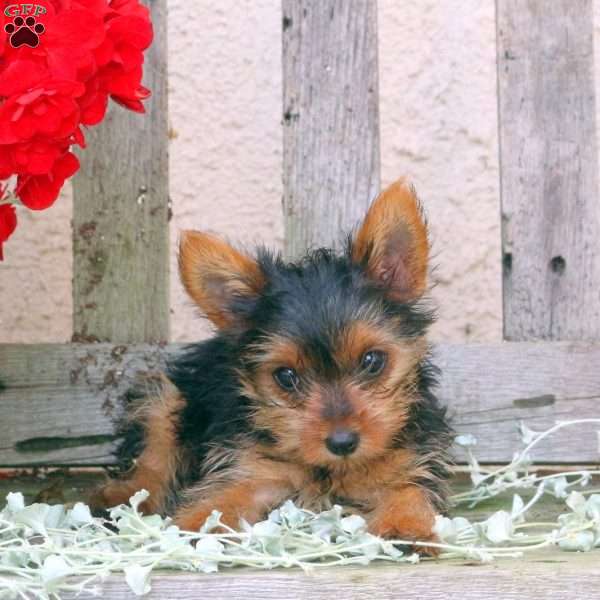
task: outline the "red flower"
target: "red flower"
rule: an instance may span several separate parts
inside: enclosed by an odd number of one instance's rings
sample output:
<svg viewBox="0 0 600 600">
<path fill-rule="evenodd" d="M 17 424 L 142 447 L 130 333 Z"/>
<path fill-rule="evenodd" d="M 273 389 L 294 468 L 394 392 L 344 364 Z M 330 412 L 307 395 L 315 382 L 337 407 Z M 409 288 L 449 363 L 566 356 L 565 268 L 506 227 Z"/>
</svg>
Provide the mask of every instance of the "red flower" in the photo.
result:
<svg viewBox="0 0 600 600">
<path fill-rule="evenodd" d="M 3 243 L 11 236 L 15 229 L 17 224 L 16 212 L 14 206 L 10 204 L 2 204 L 0 207 L 0 260 L 3 260 Z M 3 191 L 0 189 L 0 199 L 1 199 Z"/>
<path fill-rule="evenodd" d="M 0 96 L 10 97 L 14 94 L 19 94 L 24 92 L 31 88 L 38 86 L 48 78 L 49 72 L 46 66 L 40 61 L 36 61 L 29 58 L 22 58 L 9 63 L 2 73 L 0 81 Z"/>
<path fill-rule="evenodd" d="M 105 28 L 102 21 L 103 15 L 80 9 L 72 9 L 59 12 L 52 18 L 47 21 L 43 42 L 43 47 L 50 72 L 54 78 L 73 80 L 79 79 L 78 74 L 80 70 L 94 70 L 94 62 L 93 51 L 102 44 L 106 36 Z"/>
<path fill-rule="evenodd" d="M 98 76 L 100 80 L 100 87 L 108 92 L 114 100 L 132 110 L 139 112 L 144 112 L 144 107 L 141 101 L 149 97 L 150 93 L 141 83 L 143 73 L 142 66 L 144 59 L 143 52 L 151 43 L 153 36 L 152 26 L 146 14 L 145 18 L 136 14 L 127 14 L 115 16 L 107 21 L 107 40 L 112 46 L 112 51 L 109 62 L 100 67 Z M 123 10 L 131 8 L 131 2 L 122 2 L 123 6 L 118 6 Z M 106 47 L 102 50 L 106 54 Z"/>
<path fill-rule="evenodd" d="M 16 193 L 24 205 L 33 210 L 42 210 L 47 208 L 55 202 L 66 179 L 74 174 L 79 168 L 79 161 L 74 154 L 68 152 L 54 162 L 51 173 L 41 175 L 27 175 L 18 177 Z"/>
<path fill-rule="evenodd" d="M 65 180 L 78 170 L 79 162 L 69 149 L 75 144 L 86 147 L 81 125 L 96 125 L 104 117 L 109 96 L 129 109 L 144 112 L 143 102 L 151 92 L 141 85 L 144 51 L 151 43 L 153 34 L 149 10 L 137 0 L 38 0 L 36 4 L 15 3 L 8 0 L 0 0 L 0 198 L 4 190 L 1 181 L 17 174 L 16 194 L 24 205 L 34 210 L 46 209 L 55 201 Z M 42 25 L 37 45 L 33 47 L 25 42 L 14 47 L 3 34 L 6 21 L 34 15 L 37 23 Z M 0 205 L 0 245 L 12 232 L 16 224 L 14 208 Z M 3 10 L 10 6 L 11 16 L 6 16 Z M 30 14 L 41 4 L 45 12 L 36 9 L 35 15 Z"/>
<path fill-rule="evenodd" d="M 55 81 L 46 83 L 25 93 L 11 96 L 0 108 L 0 144 L 10 144 L 31 139 L 37 136 L 45 138 L 62 139 L 71 135 L 78 126 L 80 118 L 80 111 L 76 99 L 84 93 L 85 89 L 83 84 L 79 82 L 63 81 Z"/>
</svg>

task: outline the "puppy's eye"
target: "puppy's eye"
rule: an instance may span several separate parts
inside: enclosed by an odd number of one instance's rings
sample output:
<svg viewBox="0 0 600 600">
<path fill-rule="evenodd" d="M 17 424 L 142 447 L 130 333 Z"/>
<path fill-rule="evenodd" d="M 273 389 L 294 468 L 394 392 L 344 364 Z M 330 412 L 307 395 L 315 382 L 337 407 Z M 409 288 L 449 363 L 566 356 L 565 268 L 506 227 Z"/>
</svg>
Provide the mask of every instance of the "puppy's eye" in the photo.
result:
<svg viewBox="0 0 600 600">
<path fill-rule="evenodd" d="M 371 376 L 375 376 L 381 373 L 386 363 L 386 355 L 384 352 L 376 350 L 368 350 L 363 356 L 361 362 L 361 367 L 362 371 Z"/>
<path fill-rule="evenodd" d="M 294 391 L 298 388 L 299 378 L 295 370 L 289 367 L 282 367 L 277 369 L 273 372 L 273 376 L 278 385 L 283 389 L 287 391 Z"/>
</svg>

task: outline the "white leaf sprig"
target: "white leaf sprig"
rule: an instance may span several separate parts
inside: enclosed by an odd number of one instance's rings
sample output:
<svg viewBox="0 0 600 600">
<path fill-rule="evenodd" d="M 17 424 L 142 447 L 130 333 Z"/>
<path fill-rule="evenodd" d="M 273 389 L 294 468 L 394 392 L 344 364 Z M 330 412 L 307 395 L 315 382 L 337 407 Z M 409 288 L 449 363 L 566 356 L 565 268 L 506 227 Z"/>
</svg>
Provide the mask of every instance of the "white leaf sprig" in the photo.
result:
<svg viewBox="0 0 600 600">
<path fill-rule="evenodd" d="M 470 455 L 472 488 L 451 498 L 455 507 L 465 504 L 473 505 L 507 492 L 513 493 L 512 505 L 479 521 L 471 521 L 464 516 L 437 516 L 434 529 L 440 541 L 384 540 L 369 533 L 365 520 L 361 516 L 345 514 L 339 505 L 320 513 L 305 510 L 288 501 L 272 512 L 266 520 L 252 525 L 242 521 L 239 532 L 223 523 L 221 513 L 215 510 L 198 532 L 181 532 L 168 517 L 141 514 L 139 507 L 149 496 L 146 490 L 137 491 L 128 504 L 114 507 L 108 520 L 94 518 L 86 504 L 78 503 L 71 508 L 41 504 L 25 505 L 23 495 L 17 492 L 8 494 L 5 507 L 0 512 L 0 598 L 35 598 L 56 600 L 64 593 L 100 593 L 98 585 L 109 573 L 122 572 L 133 593 L 140 596 L 150 592 L 152 572 L 159 568 L 212 573 L 224 568 L 243 566 L 265 569 L 281 567 L 299 567 L 305 570 L 351 564 L 366 565 L 375 560 L 411 564 L 421 559 L 415 551 L 424 546 L 439 548 L 441 559 L 466 558 L 484 561 L 516 556 L 551 545 L 567 551 L 589 551 L 600 546 L 600 492 L 587 486 L 600 471 L 584 470 L 542 475 L 531 470 L 531 454 L 536 444 L 561 428 L 591 422 L 600 424 L 600 418 L 559 423 L 543 433 L 521 427 L 525 446 L 508 465 L 492 471 L 482 468 L 470 451 L 477 444 L 473 436 L 463 436 L 463 446 Z M 527 520 L 528 514 L 546 493 L 564 502 L 565 510 L 552 522 L 539 523 Z"/>
</svg>

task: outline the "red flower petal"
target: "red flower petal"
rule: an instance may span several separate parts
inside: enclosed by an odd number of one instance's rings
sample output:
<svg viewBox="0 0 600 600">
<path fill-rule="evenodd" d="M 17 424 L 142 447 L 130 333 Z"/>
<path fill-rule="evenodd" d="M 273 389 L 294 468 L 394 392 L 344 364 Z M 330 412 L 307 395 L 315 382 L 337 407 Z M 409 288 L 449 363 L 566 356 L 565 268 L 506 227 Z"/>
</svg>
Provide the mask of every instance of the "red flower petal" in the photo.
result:
<svg viewBox="0 0 600 600">
<path fill-rule="evenodd" d="M 43 64 L 39 62 L 27 59 L 12 61 L 8 65 L 2 72 L 0 79 L 0 96 L 6 97 L 23 92 L 32 87 L 40 85 L 49 75 L 48 68 Z"/>
<path fill-rule="evenodd" d="M 2 245 L 12 234 L 16 228 L 17 222 L 16 212 L 14 206 L 10 204 L 2 204 L 0 207 L 0 260 L 4 260 Z"/>
<path fill-rule="evenodd" d="M 54 176 L 63 180 L 64 180 L 74 175 L 78 170 L 80 166 L 80 163 L 77 157 L 71 152 L 67 152 L 62 158 L 57 161 L 54 170 Z"/>
<path fill-rule="evenodd" d="M 96 92 L 91 98 L 85 108 L 82 109 L 81 116 L 81 120 L 82 124 L 90 126 L 98 124 L 104 117 L 107 109 L 108 99 L 108 94 L 105 92 Z"/>
<path fill-rule="evenodd" d="M 105 29 L 102 24 L 102 15 L 92 14 L 89 10 L 77 9 L 69 9 L 58 13 L 51 19 L 47 20 L 47 30 L 44 36 L 44 46 L 48 49 L 64 48 L 68 47 L 79 50 L 92 50 L 101 44 L 105 36 Z"/>
<path fill-rule="evenodd" d="M 48 175 L 32 176 L 19 176 L 17 183 L 17 188 L 16 192 L 24 205 L 33 210 L 42 210 L 47 208 L 53 204 L 56 200 L 64 183 L 65 179 L 73 175 L 79 169 L 79 160 L 71 153 L 69 152 L 55 162 L 52 172 Z"/>
<path fill-rule="evenodd" d="M 117 96 L 112 94 L 111 98 L 117 103 L 132 111 L 140 113 L 145 113 L 146 111 L 145 106 L 138 100 L 131 99 Z"/>
<path fill-rule="evenodd" d="M 149 20 L 134 16 L 121 16 L 110 20 L 107 29 L 107 35 L 115 42 L 125 41 L 140 50 L 144 50 L 151 44 L 153 37 L 153 30 L 151 22 Z"/>
</svg>

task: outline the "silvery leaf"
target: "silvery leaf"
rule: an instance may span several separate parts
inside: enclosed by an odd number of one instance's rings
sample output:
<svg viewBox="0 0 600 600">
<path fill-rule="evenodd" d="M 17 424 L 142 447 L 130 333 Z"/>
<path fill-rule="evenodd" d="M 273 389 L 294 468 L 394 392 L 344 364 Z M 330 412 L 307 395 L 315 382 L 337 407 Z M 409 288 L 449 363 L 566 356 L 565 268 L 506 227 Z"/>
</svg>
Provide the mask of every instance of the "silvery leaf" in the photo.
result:
<svg viewBox="0 0 600 600">
<path fill-rule="evenodd" d="M 145 567 L 138 565 L 129 565 L 124 568 L 125 580 L 135 595 L 140 596 L 144 595 L 150 592 L 151 589 L 150 578 L 152 567 Z"/>
<path fill-rule="evenodd" d="M 74 571 L 72 569 L 61 556 L 51 555 L 45 559 L 40 571 L 41 578 L 45 585 L 47 591 L 51 592 L 55 590 L 60 583 L 70 574 Z"/>
<path fill-rule="evenodd" d="M 136 511 L 138 511 L 140 504 L 147 500 L 150 495 L 148 491 L 144 489 L 138 491 L 129 499 L 129 503 L 132 508 Z"/>
<path fill-rule="evenodd" d="M 526 445 L 528 445 L 538 438 L 543 432 L 535 431 L 529 428 L 522 420 L 519 424 L 519 431 L 521 438 L 522 442 Z"/>
<path fill-rule="evenodd" d="M 200 533 L 208 533 L 220 525 L 220 520 L 222 516 L 222 512 L 215 510 L 213 510 L 200 529 Z"/>
<path fill-rule="evenodd" d="M 37 533 L 47 537 L 47 533 L 45 523 L 50 507 L 45 504 L 33 504 L 26 507 L 17 513 L 15 513 L 13 519 L 15 523 L 25 525 Z"/>
<path fill-rule="evenodd" d="M 455 443 L 463 447 L 471 447 L 477 445 L 477 439 L 474 435 L 470 434 L 462 434 L 455 437 L 454 440 Z"/>
<path fill-rule="evenodd" d="M 510 515 L 505 511 L 498 511 L 490 516 L 485 523 L 485 536 L 493 543 L 501 543 L 510 539 L 512 534 L 512 520 Z"/>
<path fill-rule="evenodd" d="M 511 520 L 518 522 L 524 522 L 524 516 L 522 512 L 525 505 L 522 499 L 519 494 L 513 494 L 513 500 L 511 512 Z"/>
<path fill-rule="evenodd" d="M 557 498 L 567 498 L 568 494 L 567 492 L 568 482 L 566 476 L 560 476 L 550 480 L 550 484 L 553 495 Z"/>
<path fill-rule="evenodd" d="M 92 523 L 94 522 L 91 512 L 88 506 L 81 502 L 77 502 L 68 514 L 68 518 L 69 522 L 75 525 L 80 525 Z"/>
<path fill-rule="evenodd" d="M 218 562 L 223 556 L 224 545 L 215 538 L 211 537 L 206 537 L 199 540 L 196 545 L 195 551 L 202 559 L 198 565 L 198 570 L 207 573 L 218 572 Z"/>
<path fill-rule="evenodd" d="M 292 500 L 288 500 L 280 507 L 279 512 L 281 517 L 286 521 L 289 526 L 293 527 L 298 525 L 305 521 L 306 516 L 306 512 L 296 506 Z"/>
<path fill-rule="evenodd" d="M 600 525 L 600 494 L 593 494 L 586 500 L 586 512 L 589 517 L 596 522 L 599 527 Z"/>
<path fill-rule="evenodd" d="M 53 505 L 49 507 L 45 520 L 45 526 L 52 529 L 59 528 L 63 519 L 65 515 L 65 509 L 63 505 Z"/>
<path fill-rule="evenodd" d="M 29 554 L 25 551 L 14 550 L 10 550 L 0 556 L 0 564 L 11 567 L 26 567 L 29 562 Z"/>
<path fill-rule="evenodd" d="M 340 522 L 340 526 L 342 530 L 353 535 L 366 530 L 366 520 L 358 515 L 350 515 L 350 516 L 342 518 Z"/>
<path fill-rule="evenodd" d="M 395 559 L 399 559 L 404 556 L 404 553 L 399 549 L 392 543 L 388 541 L 382 540 L 380 543 L 381 549 L 384 554 L 389 556 Z"/>
<path fill-rule="evenodd" d="M 595 537 L 592 531 L 582 531 L 584 532 L 574 533 L 568 536 L 567 538 L 560 540 L 558 544 L 560 549 L 567 551 L 590 551 L 594 546 L 594 541 Z"/>
<path fill-rule="evenodd" d="M 364 533 L 357 536 L 352 539 L 352 545 L 357 544 L 362 546 L 361 548 L 356 550 L 355 552 L 362 554 L 367 557 L 369 561 L 375 559 L 379 554 L 381 546 L 380 538 L 368 533 Z M 350 552 L 354 553 L 354 551 Z"/>
<path fill-rule="evenodd" d="M 576 514 L 581 516 L 585 515 L 586 503 L 585 497 L 580 493 L 576 491 L 572 491 L 569 495 L 566 500 L 567 506 Z"/>
<path fill-rule="evenodd" d="M 319 514 L 310 524 L 311 531 L 316 535 L 325 541 L 329 542 L 332 535 L 339 533 L 339 524 L 341 519 L 342 511 L 341 506 L 335 505 L 331 510 L 325 511 Z"/>
<path fill-rule="evenodd" d="M 216 555 L 223 555 L 224 545 L 215 538 L 216 537 L 208 536 L 205 537 L 201 538 L 197 541 L 195 549 L 196 553 L 203 555 L 205 554 L 213 557 Z"/>
<path fill-rule="evenodd" d="M 24 509 L 25 508 L 24 497 L 21 492 L 9 492 L 6 497 L 7 507 L 10 511 L 14 513 Z"/>
<path fill-rule="evenodd" d="M 272 521 L 267 520 L 254 524 L 252 527 L 253 540 L 259 544 L 263 551 L 273 555 L 281 555 L 283 552 L 283 544 L 281 534 L 281 526 Z"/>
<path fill-rule="evenodd" d="M 170 552 L 178 548 L 181 548 L 188 545 L 188 541 L 180 535 L 179 527 L 173 525 L 166 528 L 162 533 L 160 540 L 160 549 L 165 552 Z"/>
</svg>

